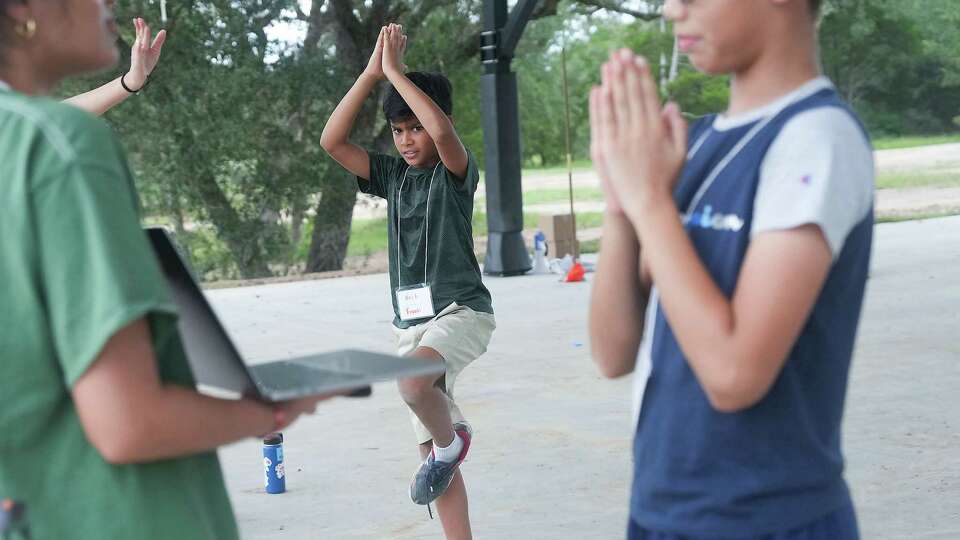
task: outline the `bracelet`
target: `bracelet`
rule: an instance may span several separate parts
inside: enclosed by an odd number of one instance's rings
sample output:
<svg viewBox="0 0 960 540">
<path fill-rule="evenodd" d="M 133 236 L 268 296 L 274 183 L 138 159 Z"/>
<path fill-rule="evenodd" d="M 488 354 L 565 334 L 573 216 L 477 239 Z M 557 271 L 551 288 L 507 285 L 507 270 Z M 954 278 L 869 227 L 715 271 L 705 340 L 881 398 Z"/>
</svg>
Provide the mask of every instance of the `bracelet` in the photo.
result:
<svg viewBox="0 0 960 540">
<path fill-rule="evenodd" d="M 137 94 L 146 88 L 150 81 L 150 77 L 148 75 L 145 81 L 141 88 L 137 90 L 133 90 L 127 86 L 125 82 L 125 78 L 126 72 L 121 77 L 121 86 L 129 93 L 133 94 Z"/>
</svg>

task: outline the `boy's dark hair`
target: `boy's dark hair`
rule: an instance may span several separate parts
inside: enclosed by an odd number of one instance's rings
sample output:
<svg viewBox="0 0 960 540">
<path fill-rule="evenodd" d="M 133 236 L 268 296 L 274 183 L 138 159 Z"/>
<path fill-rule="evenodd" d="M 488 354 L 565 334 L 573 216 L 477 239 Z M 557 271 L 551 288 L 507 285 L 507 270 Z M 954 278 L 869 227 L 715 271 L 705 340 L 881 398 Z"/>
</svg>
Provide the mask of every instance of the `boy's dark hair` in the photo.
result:
<svg viewBox="0 0 960 540">
<path fill-rule="evenodd" d="M 405 74 L 413 83 L 432 99 L 445 114 L 452 115 L 453 108 L 452 97 L 452 86 L 450 82 L 444 75 L 435 73 L 412 72 Z M 413 112 L 395 88 L 392 85 L 383 102 L 383 111 L 388 122 L 393 122 L 405 120 L 414 116 Z"/>
</svg>

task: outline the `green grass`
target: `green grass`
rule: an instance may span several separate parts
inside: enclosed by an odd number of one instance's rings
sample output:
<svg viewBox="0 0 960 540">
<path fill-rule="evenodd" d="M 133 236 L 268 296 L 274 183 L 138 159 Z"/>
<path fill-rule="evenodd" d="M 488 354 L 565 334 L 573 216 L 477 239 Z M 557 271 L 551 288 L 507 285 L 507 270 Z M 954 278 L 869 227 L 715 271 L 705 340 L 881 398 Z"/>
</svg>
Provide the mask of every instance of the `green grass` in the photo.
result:
<svg viewBox="0 0 960 540">
<path fill-rule="evenodd" d="M 565 164 L 561 165 L 544 167 L 535 167 L 525 168 L 522 172 L 524 176 L 529 175 L 553 175 L 567 172 L 567 166 Z M 574 171 L 589 169 L 593 167 L 592 161 L 587 159 L 575 160 L 572 165 Z"/>
<path fill-rule="evenodd" d="M 567 166 L 564 164 L 544 167 L 526 167 L 522 169 L 521 174 L 522 178 L 541 176 L 564 174 L 567 172 Z M 573 171 L 575 172 L 592 169 L 593 165 L 591 160 L 586 159 L 582 160 L 575 160 L 573 163 Z M 480 172 L 480 180 L 482 183 L 485 179 L 485 173 L 482 169 Z"/>
<path fill-rule="evenodd" d="M 906 148 L 951 143 L 960 143 L 960 134 L 954 134 L 950 135 L 924 136 L 884 138 L 873 140 L 874 149 L 880 150 Z"/>
<path fill-rule="evenodd" d="M 922 220 L 939 218 L 960 215 L 960 209 L 949 209 L 947 210 L 904 214 L 900 215 L 877 216 L 876 223 L 894 223 L 908 221 Z"/>
<path fill-rule="evenodd" d="M 365 256 L 387 248 L 387 218 L 374 218 L 376 219 L 353 220 L 347 252 L 347 256 Z"/>
<path fill-rule="evenodd" d="M 600 239 L 595 239 L 581 242 L 580 247 L 581 254 L 598 253 L 600 250 Z"/>
<path fill-rule="evenodd" d="M 960 133 L 954 134 L 919 136 L 889 137 L 877 138 L 872 141 L 875 149 L 879 150 L 909 148 L 941 144 L 960 143 Z M 568 172 L 565 164 L 542 167 L 525 167 L 522 171 L 522 176 L 554 175 Z M 573 161 L 573 171 L 580 171 L 593 168 L 592 161 L 587 158 Z"/>
<path fill-rule="evenodd" d="M 577 223 L 577 230 L 596 228 L 602 226 L 604 213 L 600 212 L 584 212 L 576 215 Z"/>
<path fill-rule="evenodd" d="M 347 256 L 367 256 L 387 249 L 387 221 L 385 217 L 375 219 L 354 220 L 347 252 Z M 581 230 L 602 226 L 603 212 L 584 212 L 577 214 L 577 229 Z M 475 237 L 485 237 L 488 231 L 486 213 L 476 213 L 473 219 L 473 231 Z M 539 213 L 524 213 L 524 229 L 536 229 L 539 225 Z"/>
<path fill-rule="evenodd" d="M 598 227 L 602 225 L 603 213 L 599 212 L 582 212 L 576 214 L 578 230 L 594 228 Z M 486 217 L 486 213 L 476 213 L 473 219 L 473 231 L 475 237 L 479 237 L 486 236 L 488 231 Z M 531 230 L 538 229 L 540 213 L 532 213 L 524 212 L 524 229 Z"/>
<path fill-rule="evenodd" d="M 527 192 L 523 194 L 523 201 L 525 205 L 564 202 L 569 201 L 569 193 L 568 189 L 545 189 Z M 583 188 L 574 188 L 574 200 L 578 202 L 589 201 L 602 201 L 604 197 L 603 193 L 599 188 L 585 187 Z"/>
<path fill-rule="evenodd" d="M 928 172 L 930 173 L 918 172 L 913 172 L 901 173 L 887 173 L 879 175 L 876 182 L 877 189 L 892 189 L 926 187 L 960 187 L 960 173 Z"/>
</svg>

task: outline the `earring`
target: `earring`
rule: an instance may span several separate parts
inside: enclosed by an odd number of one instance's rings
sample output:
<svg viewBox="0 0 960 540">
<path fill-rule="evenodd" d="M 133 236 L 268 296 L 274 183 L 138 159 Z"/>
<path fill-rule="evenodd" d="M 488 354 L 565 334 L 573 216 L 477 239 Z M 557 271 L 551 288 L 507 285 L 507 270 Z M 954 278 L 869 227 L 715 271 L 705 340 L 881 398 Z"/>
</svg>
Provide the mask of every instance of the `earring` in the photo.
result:
<svg viewBox="0 0 960 540">
<path fill-rule="evenodd" d="M 29 39 L 33 38 L 36 33 L 37 27 L 36 21 L 34 19 L 30 19 L 25 22 L 15 25 L 15 30 L 17 34 L 25 39 Z"/>
</svg>

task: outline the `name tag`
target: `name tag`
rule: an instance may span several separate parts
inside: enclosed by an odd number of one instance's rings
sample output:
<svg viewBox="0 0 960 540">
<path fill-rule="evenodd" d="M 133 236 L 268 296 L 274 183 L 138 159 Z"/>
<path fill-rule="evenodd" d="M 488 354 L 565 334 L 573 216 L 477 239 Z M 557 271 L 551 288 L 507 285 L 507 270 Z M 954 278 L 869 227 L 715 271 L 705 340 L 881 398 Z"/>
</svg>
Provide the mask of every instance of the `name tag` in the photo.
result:
<svg viewBox="0 0 960 540">
<path fill-rule="evenodd" d="M 415 286 L 401 287 L 396 290 L 397 304 L 401 321 L 409 321 L 427 318 L 431 318 L 435 316 L 434 306 L 432 301 L 431 286 L 426 284 L 420 284 Z"/>
</svg>

